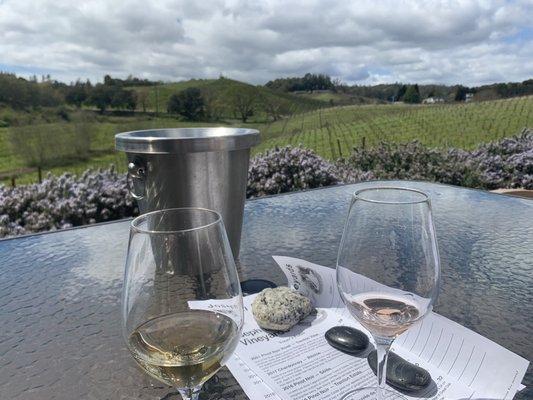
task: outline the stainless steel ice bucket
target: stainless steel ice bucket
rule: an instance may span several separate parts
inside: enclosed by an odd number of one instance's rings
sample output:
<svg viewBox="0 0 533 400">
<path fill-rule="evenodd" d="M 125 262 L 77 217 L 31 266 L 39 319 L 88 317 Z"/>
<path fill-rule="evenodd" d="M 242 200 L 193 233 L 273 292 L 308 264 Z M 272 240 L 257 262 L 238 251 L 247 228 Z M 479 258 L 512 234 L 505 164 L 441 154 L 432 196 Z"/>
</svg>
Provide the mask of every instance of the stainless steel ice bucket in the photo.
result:
<svg viewBox="0 0 533 400">
<path fill-rule="evenodd" d="M 184 207 L 203 207 L 221 212 L 234 256 L 237 257 L 239 252 L 250 148 L 260 142 L 258 130 L 248 129 L 216 127 L 217 128 L 185 128 L 145 130 L 120 133 L 115 136 L 116 149 L 127 152 L 129 174 L 132 182 L 131 193 L 138 203 L 141 213 L 167 208 Z"/>
</svg>

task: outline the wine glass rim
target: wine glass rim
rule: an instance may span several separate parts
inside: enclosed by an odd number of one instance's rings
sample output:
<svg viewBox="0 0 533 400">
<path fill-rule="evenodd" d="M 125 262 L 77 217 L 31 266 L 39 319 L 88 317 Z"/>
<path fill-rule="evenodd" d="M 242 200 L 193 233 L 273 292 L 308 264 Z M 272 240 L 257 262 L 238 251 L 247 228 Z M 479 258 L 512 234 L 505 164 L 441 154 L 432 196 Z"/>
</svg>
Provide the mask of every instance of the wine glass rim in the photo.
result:
<svg viewBox="0 0 533 400">
<path fill-rule="evenodd" d="M 152 234 L 172 234 L 185 233 L 207 228 L 222 222 L 222 217 L 220 213 L 210 209 L 198 207 L 179 207 L 177 208 L 170 208 L 152 211 L 138 216 L 131 221 L 131 229 L 139 233 Z M 166 212 L 175 212 L 178 211 L 199 211 L 214 215 L 217 218 L 213 221 L 202 225 L 192 227 L 192 228 L 168 230 L 153 230 L 141 228 L 140 223 L 148 217 L 158 214 L 162 214 Z"/>
<path fill-rule="evenodd" d="M 389 186 L 381 186 L 377 187 L 366 188 L 360 189 L 354 192 L 353 196 L 354 200 L 360 200 L 371 203 L 379 204 L 402 205 L 416 204 L 425 203 L 429 203 L 430 199 L 428 194 L 422 191 L 415 189 L 405 187 Z M 415 193 L 423 196 L 423 198 L 419 199 L 403 201 L 390 201 L 378 200 L 367 198 L 362 195 L 366 192 L 378 191 L 380 190 L 388 190 L 403 191 Z"/>
</svg>

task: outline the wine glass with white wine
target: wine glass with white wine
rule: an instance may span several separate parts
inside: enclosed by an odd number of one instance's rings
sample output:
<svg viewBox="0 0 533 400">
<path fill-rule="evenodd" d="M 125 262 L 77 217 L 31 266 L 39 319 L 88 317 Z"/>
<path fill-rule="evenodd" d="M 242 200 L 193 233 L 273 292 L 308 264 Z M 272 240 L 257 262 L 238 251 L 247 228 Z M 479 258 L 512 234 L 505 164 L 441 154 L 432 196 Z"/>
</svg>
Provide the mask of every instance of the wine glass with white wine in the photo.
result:
<svg viewBox="0 0 533 400">
<path fill-rule="evenodd" d="M 160 381 L 177 388 L 184 400 L 197 399 L 202 385 L 222 367 L 233 352 L 238 342 L 243 323 L 243 307 L 241 290 L 234 261 L 221 217 L 217 212 L 199 208 L 179 208 L 150 212 L 132 220 L 124 282 L 122 305 L 123 336 L 132 355 L 139 365 L 149 374 Z"/>
<path fill-rule="evenodd" d="M 398 393 L 385 389 L 387 356 L 395 338 L 423 319 L 432 309 L 437 297 L 440 269 L 440 264 L 436 237 L 432 217 L 430 199 L 425 193 L 411 189 L 388 187 L 361 189 L 354 194 L 344 228 L 337 259 L 337 282 L 340 294 L 352 316 L 372 334 L 376 345 L 378 387 L 361 388 L 354 393 L 357 398 L 392 399 L 401 398 Z"/>
</svg>

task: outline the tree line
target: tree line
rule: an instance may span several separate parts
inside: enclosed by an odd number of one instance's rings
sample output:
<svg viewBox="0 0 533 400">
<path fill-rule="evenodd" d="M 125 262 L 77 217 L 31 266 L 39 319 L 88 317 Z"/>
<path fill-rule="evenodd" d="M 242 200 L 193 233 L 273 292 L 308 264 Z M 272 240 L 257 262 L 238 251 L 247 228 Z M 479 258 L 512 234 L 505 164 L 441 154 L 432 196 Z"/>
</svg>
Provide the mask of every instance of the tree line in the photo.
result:
<svg viewBox="0 0 533 400">
<path fill-rule="evenodd" d="M 302 91 L 307 91 L 311 92 L 317 90 L 331 90 L 335 88 L 335 84 L 330 76 L 323 74 L 314 74 L 308 73 L 301 77 L 297 77 L 279 78 L 268 82 L 264 85 L 271 89 L 289 92 Z"/>
<path fill-rule="evenodd" d="M 14 74 L 0 72 L 0 103 L 16 109 L 24 109 L 40 107 L 52 107 L 67 104 L 80 108 L 84 106 L 95 107 L 102 113 L 109 109 L 134 111 L 138 108 L 147 111 L 149 87 L 162 83 L 129 76 L 125 79 L 113 78 L 109 75 L 105 76 L 103 82 L 94 84 L 88 80 L 84 81 L 78 80 L 69 84 L 53 80 L 48 76 L 43 76 L 39 82 L 36 75 L 27 80 Z M 533 78 L 522 82 L 500 83 L 475 87 L 469 87 L 461 85 L 425 85 L 394 83 L 369 86 L 347 85 L 325 74 L 314 74 L 308 73 L 300 77 L 279 78 L 266 83 L 265 87 L 276 91 L 287 92 L 329 90 L 381 101 L 417 103 L 428 97 L 440 97 L 447 101 L 464 101 L 469 92 L 477 100 L 488 100 L 528 95 L 533 95 Z M 245 121 L 253 115 L 259 102 L 263 111 L 273 120 L 278 119 L 289 112 L 286 104 L 280 104 L 279 98 L 264 96 L 252 85 L 239 84 L 227 94 L 228 98 L 223 100 L 203 89 L 194 88 L 181 94 L 177 93 L 170 98 L 166 109 L 172 114 L 178 114 L 190 120 L 206 119 L 213 120 L 220 118 L 221 110 L 227 111 L 229 107 L 234 117 Z M 221 106 L 221 102 L 228 103 Z M 137 89 L 131 89 L 135 85 Z"/>
<path fill-rule="evenodd" d="M 498 83 L 488 85 L 476 86 L 429 84 L 425 85 L 397 83 L 370 85 L 345 85 L 338 79 L 334 79 L 325 74 L 312 74 L 308 73 L 301 77 L 294 77 L 280 78 L 267 82 L 265 86 L 274 90 L 286 92 L 328 90 L 389 102 L 402 101 L 409 103 L 418 103 L 428 97 L 439 97 L 447 101 L 464 101 L 469 92 L 478 100 L 490 100 L 529 95 L 533 95 L 533 78 L 522 82 Z"/>
<path fill-rule="evenodd" d="M 39 83 L 35 76 L 29 79 L 18 77 L 14 74 L 0 72 L 0 104 L 4 104 L 16 109 L 24 109 L 42 107 L 52 107 L 67 104 L 80 108 L 84 105 L 96 107 L 101 113 L 110 108 L 135 111 L 139 99 L 136 91 L 125 88 L 130 85 L 137 84 L 142 81 L 135 78 L 125 80 L 113 79 L 107 74 L 104 78 L 104 82 L 93 85 L 89 80 L 83 82 L 79 80 L 68 85 L 44 76 Z M 140 84 L 140 86 L 149 86 L 149 81 Z"/>
<path fill-rule="evenodd" d="M 475 100 L 492 100 L 508 98 L 520 96 L 533 95 L 533 78 L 522 82 L 498 83 L 487 85 L 476 86 L 429 84 L 425 85 L 396 83 L 367 86 L 361 85 L 355 85 L 351 86 L 342 84 L 335 87 L 336 91 L 353 95 L 370 98 L 386 102 L 402 101 L 416 103 L 428 97 L 438 97 L 448 101 L 464 101 L 467 94 L 471 94 Z M 407 99 L 403 98 L 407 93 Z"/>
<path fill-rule="evenodd" d="M 111 78 L 109 75 L 105 75 L 103 83 L 99 83 L 92 85 L 90 81 L 83 82 L 79 80 L 72 84 L 64 87 L 63 91 L 66 103 L 81 109 L 82 105 L 94 106 L 102 113 L 110 108 L 133 111 L 137 108 L 138 94 L 133 90 L 124 88 L 127 86 L 123 80 Z"/>
<path fill-rule="evenodd" d="M 448 101 L 465 101 L 469 93 L 475 100 L 492 100 L 529 95 L 533 95 L 533 78 L 519 83 L 500 83 L 475 87 L 469 87 L 461 85 L 449 86 L 426 85 L 424 89 L 424 95 L 422 95 L 418 85 L 400 85 L 392 101 L 403 101 L 409 103 L 420 103 L 423 98 L 430 97 L 440 97 Z"/>
<path fill-rule="evenodd" d="M 14 74 L 0 72 L 0 104 L 4 104 L 10 106 L 15 109 L 21 109 L 33 107 L 53 107 L 61 104 L 64 100 L 58 90 L 57 82 L 49 80 L 49 77 L 43 77 L 40 83 L 37 81 L 37 77 L 33 77 L 28 80 L 18 77 Z"/>
</svg>

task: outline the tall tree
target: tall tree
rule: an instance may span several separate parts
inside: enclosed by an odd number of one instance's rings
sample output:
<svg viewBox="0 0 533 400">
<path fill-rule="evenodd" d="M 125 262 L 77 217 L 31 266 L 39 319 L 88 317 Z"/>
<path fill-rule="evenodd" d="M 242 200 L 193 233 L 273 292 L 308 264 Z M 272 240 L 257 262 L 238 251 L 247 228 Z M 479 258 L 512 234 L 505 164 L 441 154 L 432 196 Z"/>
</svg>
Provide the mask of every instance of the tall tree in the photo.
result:
<svg viewBox="0 0 533 400">
<path fill-rule="evenodd" d="M 118 86 L 109 86 L 112 93 L 111 101 L 110 105 L 114 108 L 121 109 L 127 109 L 131 111 L 135 110 L 137 98 L 135 92 L 131 90 L 125 90 Z"/>
<path fill-rule="evenodd" d="M 195 121 L 203 119 L 205 115 L 205 106 L 201 91 L 195 87 L 191 87 L 171 96 L 167 104 L 167 111 L 170 113 L 176 113 L 184 117 L 185 119 Z"/>
<path fill-rule="evenodd" d="M 172 94 L 169 98 L 168 102 L 167 103 L 167 112 L 170 114 L 179 114 L 181 110 L 181 105 L 180 96 L 177 94 Z"/>
<path fill-rule="evenodd" d="M 254 113 L 255 108 L 257 104 L 258 92 L 256 88 L 248 85 L 244 86 L 239 85 L 233 87 L 230 91 L 228 97 L 230 101 L 233 108 L 234 114 L 240 118 L 244 124 Z"/>
<path fill-rule="evenodd" d="M 407 86 L 405 85 L 401 85 L 397 92 L 395 97 L 395 101 L 403 101 L 403 99 L 407 90 Z"/>
<path fill-rule="evenodd" d="M 88 95 L 87 84 L 80 82 L 78 79 L 74 84 L 67 87 L 66 92 L 65 99 L 68 104 L 74 105 L 78 108 L 81 108 L 83 102 L 87 99 Z"/>
<path fill-rule="evenodd" d="M 264 111 L 268 118 L 272 119 L 272 121 L 276 121 L 280 119 L 285 115 L 291 114 L 291 108 L 290 110 L 291 103 L 283 100 L 278 97 L 265 93 L 260 96 L 260 102 Z"/>
<path fill-rule="evenodd" d="M 99 109 L 100 113 L 103 113 L 112 104 L 114 88 L 110 86 L 103 84 L 97 84 L 91 91 L 91 93 L 88 99 L 89 104 L 93 105 Z"/>
<path fill-rule="evenodd" d="M 420 95 L 418 87 L 418 85 L 410 85 L 407 89 L 403 98 L 404 102 L 409 103 L 420 103 L 421 99 L 420 100 Z"/>
<path fill-rule="evenodd" d="M 466 95 L 469 91 L 469 89 L 468 88 L 461 85 L 458 85 L 455 91 L 454 100 L 457 101 L 463 101 L 466 99 Z"/>
<path fill-rule="evenodd" d="M 149 97 L 149 89 L 147 88 L 143 88 L 137 91 L 137 98 L 138 102 L 142 108 L 142 110 L 145 114 L 146 111 Z"/>
<path fill-rule="evenodd" d="M 206 88 L 202 88 L 202 97 L 204 101 L 205 109 L 205 116 L 207 120 L 214 121 L 221 119 L 222 115 L 224 111 L 224 98 L 219 95 L 216 91 L 208 87 Z"/>
<path fill-rule="evenodd" d="M 122 107 L 123 107 L 132 112 L 134 112 L 136 108 L 137 104 L 137 95 L 135 91 L 131 90 L 122 90 L 121 101 L 122 99 Z"/>
</svg>

